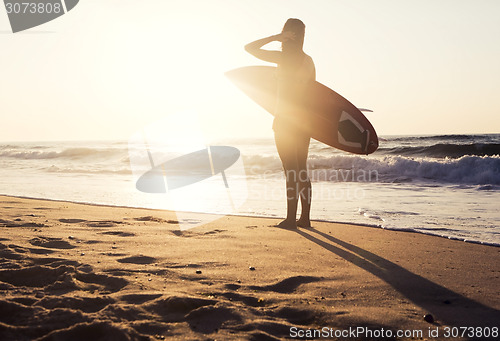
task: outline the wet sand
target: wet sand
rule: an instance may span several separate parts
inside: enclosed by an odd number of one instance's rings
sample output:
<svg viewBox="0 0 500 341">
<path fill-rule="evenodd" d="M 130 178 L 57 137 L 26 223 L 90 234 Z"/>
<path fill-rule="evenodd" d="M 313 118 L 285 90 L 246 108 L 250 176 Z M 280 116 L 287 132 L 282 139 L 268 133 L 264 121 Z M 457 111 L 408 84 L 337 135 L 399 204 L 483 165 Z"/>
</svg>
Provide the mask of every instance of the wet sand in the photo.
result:
<svg viewBox="0 0 500 341">
<path fill-rule="evenodd" d="M 444 340 L 445 326 L 468 327 L 497 327 L 500 320 L 500 248 L 468 243 L 413 233 L 392 231 L 346 224 L 314 222 L 312 228 L 292 231 L 272 227 L 278 219 L 225 216 L 201 227 L 180 231 L 175 212 L 100 206 L 0 196 L 0 340 L 78 340 L 237 339 L 268 340 L 281 339 L 327 327 L 330 332 L 361 327 L 367 332 L 392 331 L 395 340 L 397 331 L 421 330 L 423 335 L 396 339 L 430 339 L 429 330 L 438 330 Z M 424 314 L 431 314 L 435 321 L 431 323 L 424 321 Z M 358 334 L 358 339 L 366 339 L 368 335 Z M 201 216 L 193 214 L 193 222 Z"/>
</svg>

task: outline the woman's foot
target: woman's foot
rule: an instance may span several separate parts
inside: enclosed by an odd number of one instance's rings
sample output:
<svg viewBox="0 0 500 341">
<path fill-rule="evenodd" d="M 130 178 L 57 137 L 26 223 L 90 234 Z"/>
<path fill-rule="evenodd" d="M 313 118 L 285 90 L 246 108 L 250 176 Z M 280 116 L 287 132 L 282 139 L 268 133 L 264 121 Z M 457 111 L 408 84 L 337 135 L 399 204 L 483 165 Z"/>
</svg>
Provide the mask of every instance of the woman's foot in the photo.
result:
<svg viewBox="0 0 500 341">
<path fill-rule="evenodd" d="M 295 220 L 290 219 L 286 219 L 276 225 L 276 227 L 288 229 L 297 229 L 297 224 Z"/>
<path fill-rule="evenodd" d="M 311 223 L 309 219 L 305 219 L 301 218 L 298 220 L 297 220 L 296 224 L 298 227 L 307 228 L 311 228 Z"/>
</svg>

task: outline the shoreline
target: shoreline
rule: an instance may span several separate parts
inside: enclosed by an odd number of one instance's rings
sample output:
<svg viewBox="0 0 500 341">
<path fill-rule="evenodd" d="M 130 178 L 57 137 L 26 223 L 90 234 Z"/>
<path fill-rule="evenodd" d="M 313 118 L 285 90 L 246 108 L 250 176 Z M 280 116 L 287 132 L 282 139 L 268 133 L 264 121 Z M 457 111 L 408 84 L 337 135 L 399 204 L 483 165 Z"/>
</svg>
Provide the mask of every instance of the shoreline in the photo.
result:
<svg viewBox="0 0 500 341">
<path fill-rule="evenodd" d="M 312 219 L 311 222 L 353 225 L 384 230 L 418 234 L 435 237 L 443 239 L 458 241 L 470 244 L 475 244 L 496 247 L 500 247 L 500 243 L 496 243 L 480 241 L 470 240 L 463 238 L 447 236 L 437 234 L 427 233 L 413 229 L 407 229 L 389 228 L 374 224 L 354 223 L 339 221 L 316 219 Z M 34 197 L 18 196 L 14 195 L 0 194 L 0 197 L 9 197 L 22 199 L 35 200 L 54 202 L 61 202 L 85 205 L 101 207 L 118 208 L 136 209 L 158 211 L 162 211 L 174 213 L 174 211 L 164 209 L 141 207 L 127 206 L 104 204 L 85 202 L 73 201 L 61 199 L 39 198 Z M 220 214 L 197 212 L 189 212 L 183 211 L 183 213 L 190 213 L 198 215 L 212 215 L 220 216 L 256 218 L 269 219 L 284 219 L 284 217 L 275 217 L 255 215 L 233 214 Z"/>
<path fill-rule="evenodd" d="M 314 228 L 293 230 L 275 228 L 276 219 L 233 216 L 225 216 L 195 229 L 180 231 L 174 211 L 136 209 L 0 196 L 2 235 L 0 239 L 0 338 L 37 340 L 87 338 L 170 339 L 258 339 L 279 340 L 290 336 L 291 330 L 313 330 L 325 327 L 341 330 L 360 327 L 376 330 L 418 330 L 424 334 L 397 339 L 445 339 L 444 328 L 460 327 L 495 328 L 500 320 L 500 300 L 497 289 L 500 285 L 499 248 L 460 242 L 417 233 L 406 233 L 346 224 L 316 222 Z M 434 323 L 423 321 L 426 314 L 433 315 Z M 426 334 L 431 330 L 440 330 L 437 338 Z M 193 221 L 200 216 L 193 213 Z"/>
</svg>

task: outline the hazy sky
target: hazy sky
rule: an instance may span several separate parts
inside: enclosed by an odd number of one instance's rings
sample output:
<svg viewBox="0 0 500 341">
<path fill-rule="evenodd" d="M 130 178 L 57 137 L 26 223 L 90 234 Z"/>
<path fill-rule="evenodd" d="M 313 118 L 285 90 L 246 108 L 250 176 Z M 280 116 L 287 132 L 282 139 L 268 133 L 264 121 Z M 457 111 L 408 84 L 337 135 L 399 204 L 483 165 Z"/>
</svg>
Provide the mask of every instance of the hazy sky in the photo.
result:
<svg viewBox="0 0 500 341">
<path fill-rule="evenodd" d="M 500 133 L 500 0 L 344 0 L 304 1 L 250 0 L 184 1 L 152 0 L 82 0 L 71 12 L 51 22 L 24 32 L 12 34 L 5 9 L 0 6 L 0 89 L 0 141 L 127 139 L 141 127 L 186 109 L 197 111 L 206 121 L 207 129 L 219 136 L 272 137 L 271 116 L 235 88 L 222 74 L 229 69 L 249 65 L 266 64 L 245 53 L 243 46 L 252 40 L 278 33 L 288 17 L 302 18 L 306 25 L 305 51 L 315 60 L 318 80 L 338 92 L 358 106 L 375 110 L 367 115 L 380 135 L 409 134 Z"/>
</svg>

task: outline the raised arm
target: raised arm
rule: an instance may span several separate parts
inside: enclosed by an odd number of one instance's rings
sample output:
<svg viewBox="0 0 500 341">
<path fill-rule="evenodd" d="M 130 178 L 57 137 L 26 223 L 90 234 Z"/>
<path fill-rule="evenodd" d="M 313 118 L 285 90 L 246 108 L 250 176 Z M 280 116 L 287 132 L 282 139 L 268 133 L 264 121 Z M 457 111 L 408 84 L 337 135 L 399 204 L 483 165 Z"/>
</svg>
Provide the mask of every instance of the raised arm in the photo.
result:
<svg viewBox="0 0 500 341">
<path fill-rule="evenodd" d="M 279 35 L 275 35 L 257 40 L 246 45 L 245 50 L 249 53 L 258 58 L 265 61 L 278 64 L 280 61 L 281 51 L 273 51 L 262 49 L 261 47 L 271 42 L 276 41 L 281 41 L 281 34 L 277 34 Z"/>
</svg>

